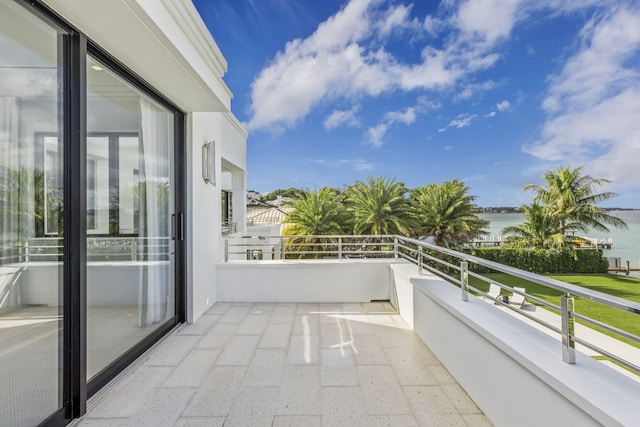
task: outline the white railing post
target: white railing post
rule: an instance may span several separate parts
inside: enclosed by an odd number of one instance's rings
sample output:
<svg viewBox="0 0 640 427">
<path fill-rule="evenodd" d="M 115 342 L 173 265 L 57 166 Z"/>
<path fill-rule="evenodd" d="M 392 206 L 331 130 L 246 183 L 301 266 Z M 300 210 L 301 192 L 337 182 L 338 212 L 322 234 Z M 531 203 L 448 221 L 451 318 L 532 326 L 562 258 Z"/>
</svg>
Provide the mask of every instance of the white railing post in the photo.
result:
<svg viewBox="0 0 640 427">
<path fill-rule="evenodd" d="M 342 250 L 343 252 L 342 243 L 342 237 L 339 237 L 338 240 L 338 259 L 342 259 Z"/>
<path fill-rule="evenodd" d="M 561 322 L 562 344 L 562 359 L 565 363 L 572 364 L 576 363 L 574 334 L 575 332 L 575 326 L 574 324 L 575 320 L 572 314 L 574 310 L 574 298 L 568 293 L 561 296 Z"/>
<path fill-rule="evenodd" d="M 226 239 L 224 241 L 224 252 L 225 262 L 228 262 L 229 258 L 229 241 L 230 240 Z"/>
<path fill-rule="evenodd" d="M 398 259 L 397 258 L 399 257 L 398 250 L 398 237 L 396 236 L 394 236 L 394 258 Z"/>
<path fill-rule="evenodd" d="M 423 254 L 422 247 L 418 246 L 418 265 L 419 269 L 418 272 L 421 276 L 423 273 Z"/>
<path fill-rule="evenodd" d="M 461 282 L 462 297 L 462 301 L 468 301 L 468 294 L 467 287 L 469 278 L 468 273 L 468 262 L 466 261 L 462 261 L 460 265 L 461 267 L 461 274 L 460 278 Z"/>
<path fill-rule="evenodd" d="M 281 250 L 281 260 L 284 260 L 286 257 L 286 252 L 284 240 L 284 237 L 281 236 L 280 238 Z"/>
</svg>

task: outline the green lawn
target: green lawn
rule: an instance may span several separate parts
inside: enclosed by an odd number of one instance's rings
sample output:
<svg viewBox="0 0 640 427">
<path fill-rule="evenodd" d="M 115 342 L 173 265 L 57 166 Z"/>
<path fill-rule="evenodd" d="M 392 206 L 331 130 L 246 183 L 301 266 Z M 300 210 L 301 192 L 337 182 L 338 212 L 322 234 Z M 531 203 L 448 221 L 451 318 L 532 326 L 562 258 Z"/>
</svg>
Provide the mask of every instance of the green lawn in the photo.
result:
<svg viewBox="0 0 640 427">
<path fill-rule="evenodd" d="M 637 302 L 640 302 L 640 279 L 620 275 L 607 274 L 603 275 L 553 275 L 547 276 L 555 279 Z M 581 314 L 628 332 L 640 337 L 640 315 L 622 311 L 584 298 L 575 297 L 575 311 Z M 503 274 L 487 274 L 486 276 L 498 282 L 514 287 L 525 287 L 527 293 L 554 304 L 559 305 L 561 292 L 528 281 Z M 472 276 L 470 284 L 484 292 L 488 291 L 489 285 Z M 602 330 L 605 334 L 613 336 L 623 341 L 640 348 L 640 344 Z"/>
</svg>

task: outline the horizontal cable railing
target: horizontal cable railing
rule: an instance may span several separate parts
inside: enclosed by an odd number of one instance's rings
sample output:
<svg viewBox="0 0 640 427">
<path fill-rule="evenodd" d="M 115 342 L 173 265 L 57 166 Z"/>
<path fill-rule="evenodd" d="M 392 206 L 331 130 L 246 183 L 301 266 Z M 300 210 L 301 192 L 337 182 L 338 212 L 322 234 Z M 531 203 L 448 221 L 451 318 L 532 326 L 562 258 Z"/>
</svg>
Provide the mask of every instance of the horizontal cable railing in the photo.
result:
<svg viewBox="0 0 640 427">
<path fill-rule="evenodd" d="M 170 259 L 171 251 L 171 237 L 161 237 L 145 238 L 139 237 L 87 237 L 87 261 L 105 261 L 165 261 Z M 12 242 L 0 248 L 0 265 L 15 263 L 36 262 L 57 262 L 62 260 L 63 252 L 63 239 L 55 236 L 50 238 L 35 238 Z"/>
<path fill-rule="evenodd" d="M 564 282 L 410 238 L 396 235 L 364 235 L 360 236 L 338 235 L 282 236 L 237 237 L 225 240 L 225 261 L 242 260 L 342 259 L 361 258 L 399 258 L 407 260 L 418 266 L 420 274 L 427 270 L 461 287 L 463 300 L 468 300 L 470 294 L 488 299 L 529 319 L 560 335 L 562 343 L 562 360 L 568 363 L 575 363 L 575 344 L 580 344 L 633 371 L 640 374 L 640 360 L 629 360 L 576 335 L 575 324 L 576 319 L 587 325 L 607 331 L 611 335 L 631 341 L 640 347 L 640 337 L 603 322 L 576 312 L 574 297 L 580 297 L 625 312 L 640 316 L 640 303 Z M 496 280 L 477 271 L 489 271 L 493 273 L 501 273 L 552 289 L 560 293 L 558 305 Z M 542 319 L 519 307 L 511 305 L 502 292 L 523 296 L 527 302 L 534 303 L 560 315 L 560 326 L 556 325 Z M 498 285 L 501 291 L 499 297 L 479 288 L 478 282 L 487 285 Z M 471 283 L 474 278 L 475 286 Z"/>
</svg>

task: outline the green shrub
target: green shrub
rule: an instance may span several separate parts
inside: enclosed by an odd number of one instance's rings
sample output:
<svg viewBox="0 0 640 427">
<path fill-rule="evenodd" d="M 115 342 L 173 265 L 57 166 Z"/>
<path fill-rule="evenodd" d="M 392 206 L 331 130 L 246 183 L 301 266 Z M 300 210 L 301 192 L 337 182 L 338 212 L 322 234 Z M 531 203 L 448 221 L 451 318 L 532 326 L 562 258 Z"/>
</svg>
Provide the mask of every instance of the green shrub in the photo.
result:
<svg viewBox="0 0 640 427">
<path fill-rule="evenodd" d="M 490 247 L 457 249 L 467 254 L 524 270 L 540 274 L 554 274 L 575 273 L 586 274 L 607 273 L 608 263 L 602 256 L 602 249 L 578 249 L 570 251 L 564 251 L 537 249 L 510 249 Z M 491 270 L 472 264 L 470 268 L 479 273 L 487 273 Z"/>
</svg>

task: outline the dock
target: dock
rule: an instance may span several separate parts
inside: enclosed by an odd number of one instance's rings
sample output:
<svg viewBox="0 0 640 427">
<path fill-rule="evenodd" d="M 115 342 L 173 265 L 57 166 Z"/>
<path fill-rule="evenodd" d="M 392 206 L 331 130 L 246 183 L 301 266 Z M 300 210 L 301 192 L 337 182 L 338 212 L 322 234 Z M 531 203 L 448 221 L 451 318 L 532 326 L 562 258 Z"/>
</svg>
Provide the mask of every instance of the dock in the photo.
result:
<svg viewBox="0 0 640 427">
<path fill-rule="evenodd" d="M 497 236 L 490 235 L 492 236 L 481 236 L 477 238 L 470 241 L 469 244 L 473 246 L 501 246 L 505 238 L 501 235 Z"/>
<path fill-rule="evenodd" d="M 632 272 L 640 272 L 640 267 L 621 267 L 609 266 L 608 269 L 609 272 L 621 272 L 625 273 Z"/>
<path fill-rule="evenodd" d="M 589 237 L 575 236 L 566 236 L 577 246 L 583 248 L 611 249 L 613 245 L 613 238 L 605 238 L 601 239 Z M 485 246 L 501 246 L 505 240 L 504 236 L 500 235 L 497 236 L 491 235 L 489 236 L 481 236 L 470 241 L 469 244 L 476 247 Z"/>
</svg>

